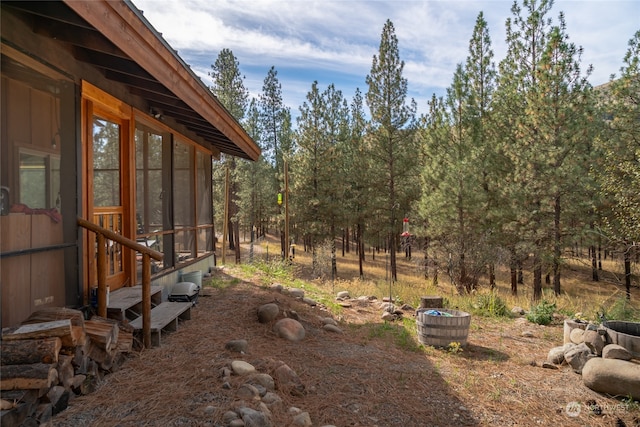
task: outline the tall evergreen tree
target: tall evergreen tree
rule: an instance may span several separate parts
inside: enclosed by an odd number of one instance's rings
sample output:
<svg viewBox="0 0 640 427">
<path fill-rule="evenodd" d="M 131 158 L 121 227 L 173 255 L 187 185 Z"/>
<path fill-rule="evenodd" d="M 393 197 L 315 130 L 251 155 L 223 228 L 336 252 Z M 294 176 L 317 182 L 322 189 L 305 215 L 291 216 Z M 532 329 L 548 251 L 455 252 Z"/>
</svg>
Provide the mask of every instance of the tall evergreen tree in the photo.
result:
<svg viewBox="0 0 640 427">
<path fill-rule="evenodd" d="M 372 167 L 379 175 L 379 217 L 386 222 L 386 233 L 390 255 L 391 281 L 397 281 L 396 251 L 398 246 L 401 219 L 408 210 L 411 202 L 418 198 L 413 173 L 417 158 L 417 145 L 414 133 L 416 106 L 414 99 L 407 105 L 407 79 L 403 77 L 404 61 L 400 60 L 398 42 L 392 22 L 387 20 L 382 31 L 379 53 L 373 57 L 370 74 L 365 78 L 368 88 L 366 99 L 371 118 L 371 134 L 369 150 L 372 162 Z"/>
<path fill-rule="evenodd" d="M 580 69 L 580 49 L 569 43 L 563 13 L 559 14 L 559 24 L 553 27 L 551 19 L 546 17 L 554 3 L 550 0 L 523 0 L 524 12 L 517 2 L 512 6 L 513 20 L 507 20 L 508 55 L 500 64 L 501 72 L 496 96 L 498 116 L 502 122 L 501 132 L 503 153 L 509 161 L 510 169 L 505 177 L 503 200 L 508 207 L 504 212 L 503 232 L 509 232 L 517 238 L 507 243 L 516 258 L 518 253 L 533 253 L 533 300 L 542 298 L 542 273 L 546 266 L 554 276 L 554 291 L 560 293 L 560 266 L 567 228 L 566 218 L 583 204 L 585 192 L 579 189 L 586 185 L 582 179 L 586 174 L 586 157 L 589 150 L 589 122 L 592 109 L 591 89 Z"/>
<path fill-rule="evenodd" d="M 344 188 L 338 165 L 341 161 L 341 146 L 346 136 L 346 123 L 348 116 L 348 110 L 340 91 L 336 90 L 332 84 L 321 94 L 315 81 L 300 110 L 298 122 L 297 148 L 292 167 L 295 177 L 294 195 L 295 193 L 298 222 L 303 226 L 311 248 L 314 274 L 319 275 L 321 267 L 318 263 L 317 251 L 318 245 L 324 241 L 329 241 L 332 249 L 332 262 L 331 271 L 333 277 L 336 273 L 335 252 L 336 224 L 342 216 L 342 204 Z"/>
<path fill-rule="evenodd" d="M 530 114 L 537 112 L 530 108 L 528 97 L 537 91 L 540 66 L 552 20 L 546 16 L 552 7 L 552 0 L 523 0 L 524 12 L 515 0 L 512 9 L 513 19 L 508 19 L 506 25 L 508 50 L 505 58 L 500 64 L 500 76 L 496 98 L 501 119 L 500 134 L 503 152 L 508 159 L 510 169 L 501 190 L 504 206 L 502 213 L 504 232 L 514 237 L 509 245 L 514 257 L 518 257 L 517 253 L 533 254 L 534 290 L 533 299 L 538 300 L 542 295 L 542 287 L 543 249 L 546 230 L 543 226 L 545 214 L 542 210 L 544 201 L 542 195 L 544 183 L 543 175 L 548 169 L 536 151 L 541 144 L 542 138 Z"/>
<path fill-rule="evenodd" d="M 492 289 L 495 285 L 495 264 L 497 256 L 496 251 L 498 242 L 495 222 L 496 218 L 495 211 L 499 207 L 496 201 L 496 187 L 495 182 L 499 180 L 502 162 L 498 155 L 495 132 L 491 115 L 493 96 L 496 86 L 497 71 L 492 57 L 494 57 L 488 25 L 481 11 L 477 17 L 472 36 L 469 43 L 469 54 L 466 61 L 466 73 L 468 77 L 470 98 L 468 102 L 470 110 L 471 121 L 470 140 L 474 148 L 474 159 L 473 164 L 479 168 L 478 178 L 483 200 L 476 209 L 484 213 L 479 219 L 478 224 L 481 228 L 480 233 L 486 243 L 483 252 L 489 268 L 489 282 Z"/>
<path fill-rule="evenodd" d="M 365 228 L 371 207 L 370 202 L 372 198 L 372 188 L 370 184 L 374 179 L 371 175 L 370 161 L 367 155 L 367 150 L 365 142 L 365 137 L 368 125 L 364 110 L 364 101 L 359 88 L 357 88 L 350 106 L 349 135 L 345 142 L 343 152 L 343 174 L 346 184 L 344 202 L 347 214 L 347 224 L 355 224 L 356 232 L 356 241 L 359 264 L 359 278 L 364 279 L 364 271 L 363 264 L 365 259 L 364 242 Z"/>
<path fill-rule="evenodd" d="M 638 241 L 640 241 L 640 31 L 637 31 L 629 42 L 629 48 L 625 56 L 620 77 L 611 81 L 606 91 L 605 110 L 609 118 L 607 129 L 599 139 L 597 147 L 602 160 L 598 168 L 594 170 L 601 190 L 601 195 L 606 202 L 605 209 L 600 209 L 601 215 L 605 220 L 605 231 L 611 241 L 622 251 L 624 259 L 626 295 L 627 299 L 631 299 L 631 261 L 633 252 L 638 252 Z"/>
<path fill-rule="evenodd" d="M 282 97 L 282 88 L 277 76 L 277 70 L 272 66 L 268 72 L 263 84 L 263 89 L 259 99 L 259 106 L 261 114 L 261 124 L 264 155 L 268 162 L 272 164 L 274 173 L 271 179 L 280 192 L 285 190 L 284 175 L 284 157 L 283 148 L 292 151 L 291 141 L 292 135 L 291 116 L 289 110 L 284 104 Z M 283 258 L 288 254 L 285 253 L 287 245 L 284 239 L 285 235 L 284 228 L 285 224 L 283 208 L 279 207 L 277 211 L 277 216 L 281 237 L 281 254 Z M 273 194 L 274 201 L 277 196 Z M 274 202 L 273 207 L 277 206 Z"/>
<path fill-rule="evenodd" d="M 239 121 L 243 120 L 248 101 L 248 90 L 244 87 L 243 77 L 240 72 L 238 60 L 230 49 L 223 49 L 219 54 L 209 73 L 213 81 L 211 90 L 218 99 L 233 116 Z M 226 218 L 230 225 L 228 229 L 228 236 L 223 236 L 223 240 L 228 237 L 229 248 L 233 250 L 239 245 L 239 219 L 238 190 L 239 184 L 236 170 L 237 164 L 236 157 L 221 155 L 221 164 L 230 171 L 230 183 L 226 190 L 229 203 L 228 218 Z M 236 262 L 240 262 L 240 250 L 235 250 Z"/>
</svg>

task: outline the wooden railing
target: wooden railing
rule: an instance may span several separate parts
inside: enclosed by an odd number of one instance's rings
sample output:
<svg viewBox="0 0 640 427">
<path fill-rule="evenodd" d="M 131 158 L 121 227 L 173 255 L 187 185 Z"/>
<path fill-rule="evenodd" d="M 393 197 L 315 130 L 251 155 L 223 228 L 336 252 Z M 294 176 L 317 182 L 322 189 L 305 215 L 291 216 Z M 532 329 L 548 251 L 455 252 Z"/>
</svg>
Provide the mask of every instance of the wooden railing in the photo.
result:
<svg viewBox="0 0 640 427">
<path fill-rule="evenodd" d="M 97 304 L 98 316 L 107 317 L 107 242 L 107 238 L 142 254 L 142 313 L 143 335 L 143 343 L 146 348 L 151 347 L 151 265 L 150 258 L 160 261 L 164 258 L 164 254 L 140 244 L 119 234 L 99 226 L 82 218 L 77 218 L 78 225 L 95 233 L 97 241 L 97 277 L 98 281 L 97 300 Z"/>
</svg>

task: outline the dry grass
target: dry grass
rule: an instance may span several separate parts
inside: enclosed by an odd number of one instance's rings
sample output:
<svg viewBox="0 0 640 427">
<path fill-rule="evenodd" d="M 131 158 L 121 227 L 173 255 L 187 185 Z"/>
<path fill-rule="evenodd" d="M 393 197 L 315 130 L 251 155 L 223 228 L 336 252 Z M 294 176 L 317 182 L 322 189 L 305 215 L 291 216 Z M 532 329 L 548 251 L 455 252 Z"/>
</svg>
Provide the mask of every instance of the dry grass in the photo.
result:
<svg viewBox="0 0 640 427">
<path fill-rule="evenodd" d="M 638 405 L 603 396 L 584 387 L 580 377 L 564 365 L 559 371 L 540 368 L 550 348 L 563 343 L 562 321 L 544 327 L 507 318 L 473 316 L 468 346 L 460 352 L 423 347 L 418 343 L 410 311 L 403 322 L 387 323 L 380 320 L 381 312 L 376 303 L 343 308 L 335 304 L 334 294 L 347 289 L 354 298 L 361 295 L 393 296 L 416 307 L 421 295 L 440 294 L 453 306 L 468 307 L 474 298 L 455 295 L 442 276 L 439 287 L 431 285 L 413 265 L 400 258 L 399 281 L 389 289 L 383 255 L 377 255 L 374 262 L 367 253 L 366 280 L 359 280 L 356 256 L 338 257 L 338 281 L 308 280 L 310 257 L 298 248 L 294 265 L 295 277 L 268 275 L 253 268 L 230 266 L 216 273 L 191 318 L 164 340 L 163 346 L 134 355 L 118 372 L 108 375 L 102 387 L 93 394 L 75 399 L 68 410 L 54 418 L 54 426 L 219 426 L 224 411 L 239 404 L 234 392 L 243 380 L 234 376 L 231 389 L 223 389 L 219 370 L 235 359 L 247 360 L 266 373 L 280 360 L 296 371 L 307 388 L 302 397 L 280 392 L 284 406 L 272 410 L 274 426 L 290 426 L 289 405 L 308 411 L 315 426 L 330 424 L 338 426 L 542 426 L 615 426 L 619 418 L 629 427 L 640 425 Z M 566 311 L 597 312 L 599 305 L 617 297 L 620 289 L 608 284 L 592 285 L 578 264 L 566 272 L 565 294 L 558 298 L 546 295 Z M 301 343 L 289 343 L 275 337 L 268 326 L 257 323 L 255 311 L 260 304 L 276 301 L 282 310 L 296 310 L 308 334 Z M 304 288 L 309 297 L 326 302 L 327 309 L 310 306 L 269 289 L 273 282 Z M 529 307 L 530 292 L 524 285 L 518 298 L 511 297 L 506 286 L 506 272 L 500 271 L 498 293 L 511 306 Z M 568 402 L 586 402 L 593 399 L 605 410 L 602 415 L 591 414 L 583 404 L 579 417 L 569 417 L 566 412 Z M 228 340 L 246 338 L 250 347 L 247 355 L 230 354 L 223 347 Z M 323 332 L 319 318 L 328 316 L 339 319 L 344 335 Z M 524 330 L 531 332 L 534 337 L 523 337 Z M 257 250 L 257 258 L 266 256 Z"/>
</svg>

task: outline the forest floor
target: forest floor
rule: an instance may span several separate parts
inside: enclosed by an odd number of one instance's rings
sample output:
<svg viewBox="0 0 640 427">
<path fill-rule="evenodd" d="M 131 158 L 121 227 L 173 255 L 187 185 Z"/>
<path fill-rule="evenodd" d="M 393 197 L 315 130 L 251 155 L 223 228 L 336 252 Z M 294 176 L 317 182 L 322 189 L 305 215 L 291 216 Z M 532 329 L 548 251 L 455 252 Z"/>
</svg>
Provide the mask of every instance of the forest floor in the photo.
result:
<svg viewBox="0 0 640 427">
<path fill-rule="evenodd" d="M 338 308 L 331 303 L 312 306 L 272 289 L 277 280 L 261 271 L 230 265 L 215 270 L 212 278 L 205 280 L 203 294 L 189 319 L 163 340 L 163 346 L 132 354 L 119 370 L 106 376 L 95 393 L 74 398 L 67 409 L 53 418 L 52 425 L 58 426 L 223 426 L 223 413 L 238 404 L 237 389 L 240 379 L 234 379 L 230 388 L 225 388 L 220 373 L 233 360 L 243 360 L 259 367 L 277 361 L 284 362 L 297 373 L 305 387 L 305 392 L 298 395 L 280 393 L 282 408 L 271 408 L 273 427 L 291 426 L 290 406 L 309 413 L 313 425 L 404 427 L 435 426 L 640 426 L 640 404 L 620 398 L 615 399 L 594 392 L 583 385 L 581 377 L 565 365 L 556 370 L 541 368 L 550 348 L 563 344 L 563 320 L 558 319 L 548 326 L 533 325 L 522 318 L 472 316 L 468 345 L 461 349 L 439 349 L 421 346 L 414 331 L 410 331 L 412 312 L 406 312 L 407 321 L 385 322 L 381 319 L 381 294 L 375 302 Z M 297 279 L 283 285 L 306 289 L 310 298 L 335 303 L 336 292 L 348 290 L 353 298 L 369 294 L 363 289 L 348 289 L 350 281 L 328 282 L 313 281 L 308 277 L 310 258 L 298 250 L 295 259 Z M 282 311 L 295 311 L 306 329 L 306 337 L 297 344 L 275 337 L 269 325 L 258 323 L 255 310 L 264 303 L 276 302 Z M 247 339 L 247 354 L 232 353 L 225 349 L 226 342 Z M 323 317 L 335 317 L 343 334 L 331 333 L 321 329 Z M 411 264 L 400 258 L 401 275 L 410 275 Z M 256 250 L 256 256 L 265 256 L 265 245 Z M 591 411 L 589 406 L 595 402 L 602 411 Z M 346 269 L 339 259 L 339 272 Z M 378 263 L 386 263 L 385 259 L 378 255 Z"/>
</svg>

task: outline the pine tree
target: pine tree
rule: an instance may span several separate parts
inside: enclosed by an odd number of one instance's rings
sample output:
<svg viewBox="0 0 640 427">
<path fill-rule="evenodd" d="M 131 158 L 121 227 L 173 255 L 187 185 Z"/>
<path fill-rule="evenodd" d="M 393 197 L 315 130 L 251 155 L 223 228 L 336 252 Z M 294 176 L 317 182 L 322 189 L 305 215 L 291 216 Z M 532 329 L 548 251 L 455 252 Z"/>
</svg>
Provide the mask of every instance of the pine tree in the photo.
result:
<svg viewBox="0 0 640 427">
<path fill-rule="evenodd" d="M 292 133 L 291 118 L 289 110 L 284 104 L 282 97 L 282 90 L 275 67 L 271 67 L 263 83 L 263 89 L 259 99 L 259 106 L 261 117 L 261 122 L 263 149 L 264 158 L 273 166 L 273 174 L 271 180 L 280 192 L 284 191 L 284 150 L 290 151 L 294 150 L 291 144 Z M 284 240 L 285 235 L 284 228 L 284 212 L 275 203 L 271 206 L 275 208 L 281 236 L 281 254 L 283 258 L 287 255 L 285 251 L 287 246 Z M 277 195 L 273 194 L 274 201 Z"/>
<path fill-rule="evenodd" d="M 518 254 L 533 253 L 533 300 L 542 298 L 542 269 L 547 266 L 554 274 L 554 292 L 560 293 L 560 270 L 562 251 L 568 231 L 566 220 L 569 215 L 575 215 L 584 200 L 586 182 L 582 180 L 586 173 L 590 137 L 589 133 L 592 108 L 591 89 L 580 69 L 581 50 L 568 41 L 563 13 L 559 14 L 559 25 L 552 26 L 551 18 L 545 18 L 552 6 L 552 1 L 524 0 L 525 14 L 515 2 L 512 11 L 515 19 L 507 21 L 508 56 L 500 64 L 501 71 L 496 99 L 497 111 L 501 121 L 500 133 L 504 156 L 508 159 L 510 169 L 505 176 L 506 185 L 502 186 L 503 202 L 508 208 L 503 210 L 503 237 L 510 233 L 515 237 L 506 243 L 518 263 L 522 259 Z"/>
<path fill-rule="evenodd" d="M 231 50 L 223 49 L 219 54 L 214 64 L 211 66 L 212 70 L 209 74 L 213 81 L 211 90 L 218 99 L 233 116 L 236 120 L 241 121 L 244 117 L 248 101 L 248 91 L 245 87 L 239 68 L 239 63 Z M 236 264 L 240 262 L 240 251 L 235 249 L 239 244 L 239 232 L 238 177 L 236 172 L 237 162 L 234 156 L 221 155 L 221 164 L 230 171 L 231 182 L 227 190 L 227 196 L 229 200 L 228 216 L 225 220 L 232 224 L 229 228 L 228 236 L 223 236 L 223 240 L 228 237 L 230 250 L 235 250 Z"/>
<path fill-rule="evenodd" d="M 638 251 L 638 241 L 640 241 L 640 169 L 638 159 L 640 159 L 640 31 L 637 31 L 629 42 L 629 48 L 625 56 L 620 78 L 610 81 L 605 101 L 606 114 L 609 118 L 607 129 L 599 139 L 597 147 L 603 161 L 594 172 L 601 190 L 601 196 L 607 203 L 599 210 L 605 222 L 605 231 L 612 242 L 622 250 L 624 259 L 626 295 L 627 299 L 631 299 L 631 261 L 633 251 Z"/>
<path fill-rule="evenodd" d="M 336 226 L 343 213 L 342 203 L 344 187 L 339 165 L 341 161 L 341 146 L 346 136 L 345 132 L 348 110 L 340 91 L 336 90 L 332 84 L 321 94 L 316 80 L 307 96 L 306 100 L 300 108 L 300 115 L 298 119 L 297 150 L 292 162 L 292 170 L 295 176 L 294 190 L 298 223 L 303 227 L 312 251 L 313 269 L 315 275 L 320 276 L 320 267 L 318 263 L 317 250 L 320 243 L 327 241 L 331 244 L 332 263 L 331 270 L 332 278 L 337 274 L 335 259 L 335 234 Z"/>
<path fill-rule="evenodd" d="M 383 27 L 378 55 L 374 55 L 370 74 L 365 78 L 368 88 L 366 99 L 371 118 L 371 131 L 369 147 L 373 170 L 380 175 L 378 184 L 379 204 L 379 216 L 386 224 L 385 228 L 390 255 L 391 279 L 397 281 L 396 253 L 400 228 L 400 221 L 409 208 L 411 202 L 417 198 L 417 191 L 414 185 L 415 180 L 412 175 L 416 162 L 417 145 L 414 133 L 416 108 L 415 101 L 411 100 L 411 104 L 406 105 L 407 89 L 407 79 L 403 77 L 404 61 L 400 60 L 398 42 L 392 22 L 388 19 Z"/>
</svg>

